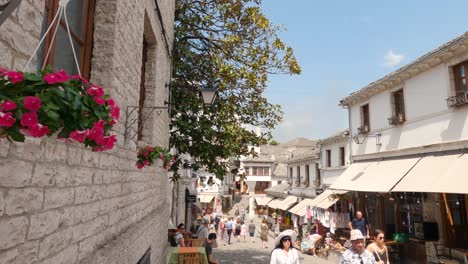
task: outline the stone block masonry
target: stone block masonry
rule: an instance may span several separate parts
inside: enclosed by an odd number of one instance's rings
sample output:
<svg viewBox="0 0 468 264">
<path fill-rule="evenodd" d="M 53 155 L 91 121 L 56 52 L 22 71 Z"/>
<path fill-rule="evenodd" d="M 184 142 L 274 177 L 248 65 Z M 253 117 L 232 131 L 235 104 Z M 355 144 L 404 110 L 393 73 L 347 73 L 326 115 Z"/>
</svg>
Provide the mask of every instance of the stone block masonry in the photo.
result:
<svg viewBox="0 0 468 264">
<path fill-rule="evenodd" d="M 136 146 L 149 144 L 167 147 L 169 132 L 167 112 L 153 117 L 144 129 L 144 143 L 133 140 L 124 146 L 123 138 L 126 106 L 139 105 L 143 39 L 147 40 L 151 48 L 147 64 L 149 70 L 144 77 L 147 94 L 146 106 L 163 106 L 169 94 L 166 85 L 170 80 L 170 55 L 166 51 L 160 23 L 156 13 L 154 0 L 95 0 L 93 45 L 91 65 L 91 82 L 101 85 L 111 94 L 122 109 L 121 119 L 114 132 L 119 136 L 117 146 L 111 151 L 96 153 L 77 144 L 69 144 L 53 138 L 34 139 L 28 137 L 24 143 L 12 143 L 0 139 L 0 264 L 53 264 L 98 263 L 121 264 L 137 263 L 146 251 L 151 248 L 151 264 L 166 263 L 167 229 L 170 212 L 169 206 L 167 173 L 156 166 L 139 171 L 135 166 L 136 158 Z M 0 28 L 0 67 L 9 69 L 22 70 L 44 31 L 45 7 L 46 0 L 23 0 L 20 5 Z M 163 24 L 168 33 L 169 45 L 172 45 L 173 33 L 174 0 L 157 0 L 163 14 Z M 35 71 L 42 62 L 34 58 L 27 71 Z"/>
</svg>

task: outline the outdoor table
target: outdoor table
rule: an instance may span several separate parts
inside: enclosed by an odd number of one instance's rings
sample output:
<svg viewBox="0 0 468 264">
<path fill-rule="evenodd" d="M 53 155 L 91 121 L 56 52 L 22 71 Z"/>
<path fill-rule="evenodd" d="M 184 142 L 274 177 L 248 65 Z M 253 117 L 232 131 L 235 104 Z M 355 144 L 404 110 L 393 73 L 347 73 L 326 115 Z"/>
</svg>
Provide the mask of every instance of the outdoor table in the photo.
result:
<svg viewBox="0 0 468 264">
<path fill-rule="evenodd" d="M 181 263 L 182 264 L 183 256 L 185 254 L 196 254 L 196 253 L 200 254 L 200 264 L 208 264 L 208 259 L 206 253 L 205 247 L 173 247 L 171 252 L 168 264 L 177 264 Z"/>
</svg>

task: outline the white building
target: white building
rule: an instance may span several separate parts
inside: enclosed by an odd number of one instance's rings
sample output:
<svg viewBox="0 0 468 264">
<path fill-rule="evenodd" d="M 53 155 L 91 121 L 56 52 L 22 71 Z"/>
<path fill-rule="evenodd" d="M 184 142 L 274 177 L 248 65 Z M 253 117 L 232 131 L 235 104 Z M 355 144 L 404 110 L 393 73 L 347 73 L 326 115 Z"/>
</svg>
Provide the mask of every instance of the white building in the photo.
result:
<svg viewBox="0 0 468 264">
<path fill-rule="evenodd" d="M 317 180 L 317 187 L 325 189 L 329 187 L 344 171 L 348 166 L 350 162 L 349 141 L 350 141 L 349 132 L 350 131 L 346 130 L 338 133 L 327 138 L 319 140 L 320 152 L 320 165 L 317 164 L 320 169 L 318 174 L 319 176 Z"/>
<path fill-rule="evenodd" d="M 342 100 L 340 104 L 348 109 L 350 118 L 350 130 L 353 140 L 350 146 L 353 162 L 343 174 L 332 184 L 331 188 L 343 190 L 359 191 L 359 198 L 356 198 L 356 208 L 366 211 L 368 216 L 377 215 L 382 216 L 371 221 L 373 228 L 384 228 L 389 236 L 395 232 L 406 232 L 414 239 L 405 244 L 407 255 L 420 263 L 438 261 L 432 240 L 442 243 L 445 248 L 452 248 L 452 254 L 456 255 L 458 251 L 453 248 L 468 248 L 468 180 L 465 167 L 468 162 L 468 96 L 468 32 L 428 53 L 409 64 L 353 93 Z"/>
<path fill-rule="evenodd" d="M 288 181 L 291 186 L 289 193 L 290 194 L 301 198 L 308 197 L 312 198 L 316 196 L 316 188 L 320 186 L 318 181 L 320 173 L 318 169 L 319 159 L 318 148 L 314 148 L 316 153 L 290 159 L 287 164 L 288 166 Z"/>
</svg>

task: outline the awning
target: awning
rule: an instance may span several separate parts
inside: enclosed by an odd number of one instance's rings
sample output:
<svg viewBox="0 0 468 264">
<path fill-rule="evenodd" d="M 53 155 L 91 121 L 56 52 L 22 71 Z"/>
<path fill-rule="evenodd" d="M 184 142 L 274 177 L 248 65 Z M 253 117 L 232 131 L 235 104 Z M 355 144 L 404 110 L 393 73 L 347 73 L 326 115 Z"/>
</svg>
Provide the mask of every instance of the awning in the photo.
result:
<svg viewBox="0 0 468 264">
<path fill-rule="evenodd" d="M 268 207 L 275 209 L 276 209 L 283 200 L 279 199 L 275 199 L 273 200 L 268 203 Z"/>
<path fill-rule="evenodd" d="M 199 195 L 200 201 L 200 203 L 210 203 L 211 201 L 214 197 L 214 195 Z"/>
<path fill-rule="evenodd" d="M 294 196 L 287 196 L 277 207 L 277 209 L 283 210 L 285 211 L 298 202 L 298 198 Z"/>
<path fill-rule="evenodd" d="M 325 191 L 315 198 L 313 200 L 311 207 L 316 207 L 324 209 L 327 209 L 338 201 L 338 199 L 335 199 L 331 198 L 331 195 L 334 194 L 341 194 L 346 193 L 346 191 L 334 190 L 325 190 Z"/>
<path fill-rule="evenodd" d="M 289 183 L 285 182 L 282 183 L 274 186 L 273 186 L 269 188 L 265 189 L 265 192 L 270 193 L 275 193 L 286 194 L 289 188 Z"/>
<path fill-rule="evenodd" d="M 413 158 L 395 159 L 378 161 L 378 162 L 355 163 L 356 167 L 355 168 L 348 167 L 339 178 L 336 183 L 332 184 L 331 189 L 370 192 L 389 192 L 415 165 L 422 158 L 418 157 Z M 350 168 L 353 170 L 348 172 Z"/>
<path fill-rule="evenodd" d="M 292 214 L 295 214 L 301 216 L 305 216 L 306 214 L 306 208 L 309 204 L 310 207 L 312 207 L 313 199 L 310 199 L 306 198 L 296 205 L 289 210 Z"/>
<path fill-rule="evenodd" d="M 269 203 L 273 198 L 271 197 L 257 197 L 256 200 L 257 205 L 259 206 L 263 206 Z"/>
<path fill-rule="evenodd" d="M 468 154 L 454 154 L 450 155 L 428 156 L 421 159 L 417 164 L 392 190 L 394 192 L 425 192 L 448 193 L 468 193 L 468 179 L 467 174 Z"/>
</svg>

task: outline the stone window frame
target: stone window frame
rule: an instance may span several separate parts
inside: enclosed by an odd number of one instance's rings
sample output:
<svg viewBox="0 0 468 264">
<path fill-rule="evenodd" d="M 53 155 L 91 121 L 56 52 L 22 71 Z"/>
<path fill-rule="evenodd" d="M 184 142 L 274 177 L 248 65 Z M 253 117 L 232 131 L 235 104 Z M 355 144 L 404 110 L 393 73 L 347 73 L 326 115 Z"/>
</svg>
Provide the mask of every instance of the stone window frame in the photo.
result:
<svg viewBox="0 0 468 264">
<path fill-rule="evenodd" d="M 90 79 L 93 42 L 93 35 L 94 17 L 96 0 L 78 0 L 81 1 L 85 1 L 84 5 L 83 24 L 83 30 L 81 38 L 70 29 L 72 38 L 80 45 L 81 51 L 79 61 L 81 74 L 86 79 Z M 54 65 L 54 58 L 56 37 L 54 40 L 53 38 L 53 34 L 48 34 L 45 40 L 44 47 L 44 58 L 42 58 L 42 65 Z M 59 0 L 46 0 L 45 6 L 46 14 L 45 29 L 50 26 L 59 7 Z M 59 24 L 66 31 L 65 20 L 60 19 Z M 50 53 L 46 61 L 45 58 L 48 49 L 51 48 Z M 54 32 L 57 26 L 54 26 L 50 32 Z"/>
</svg>

